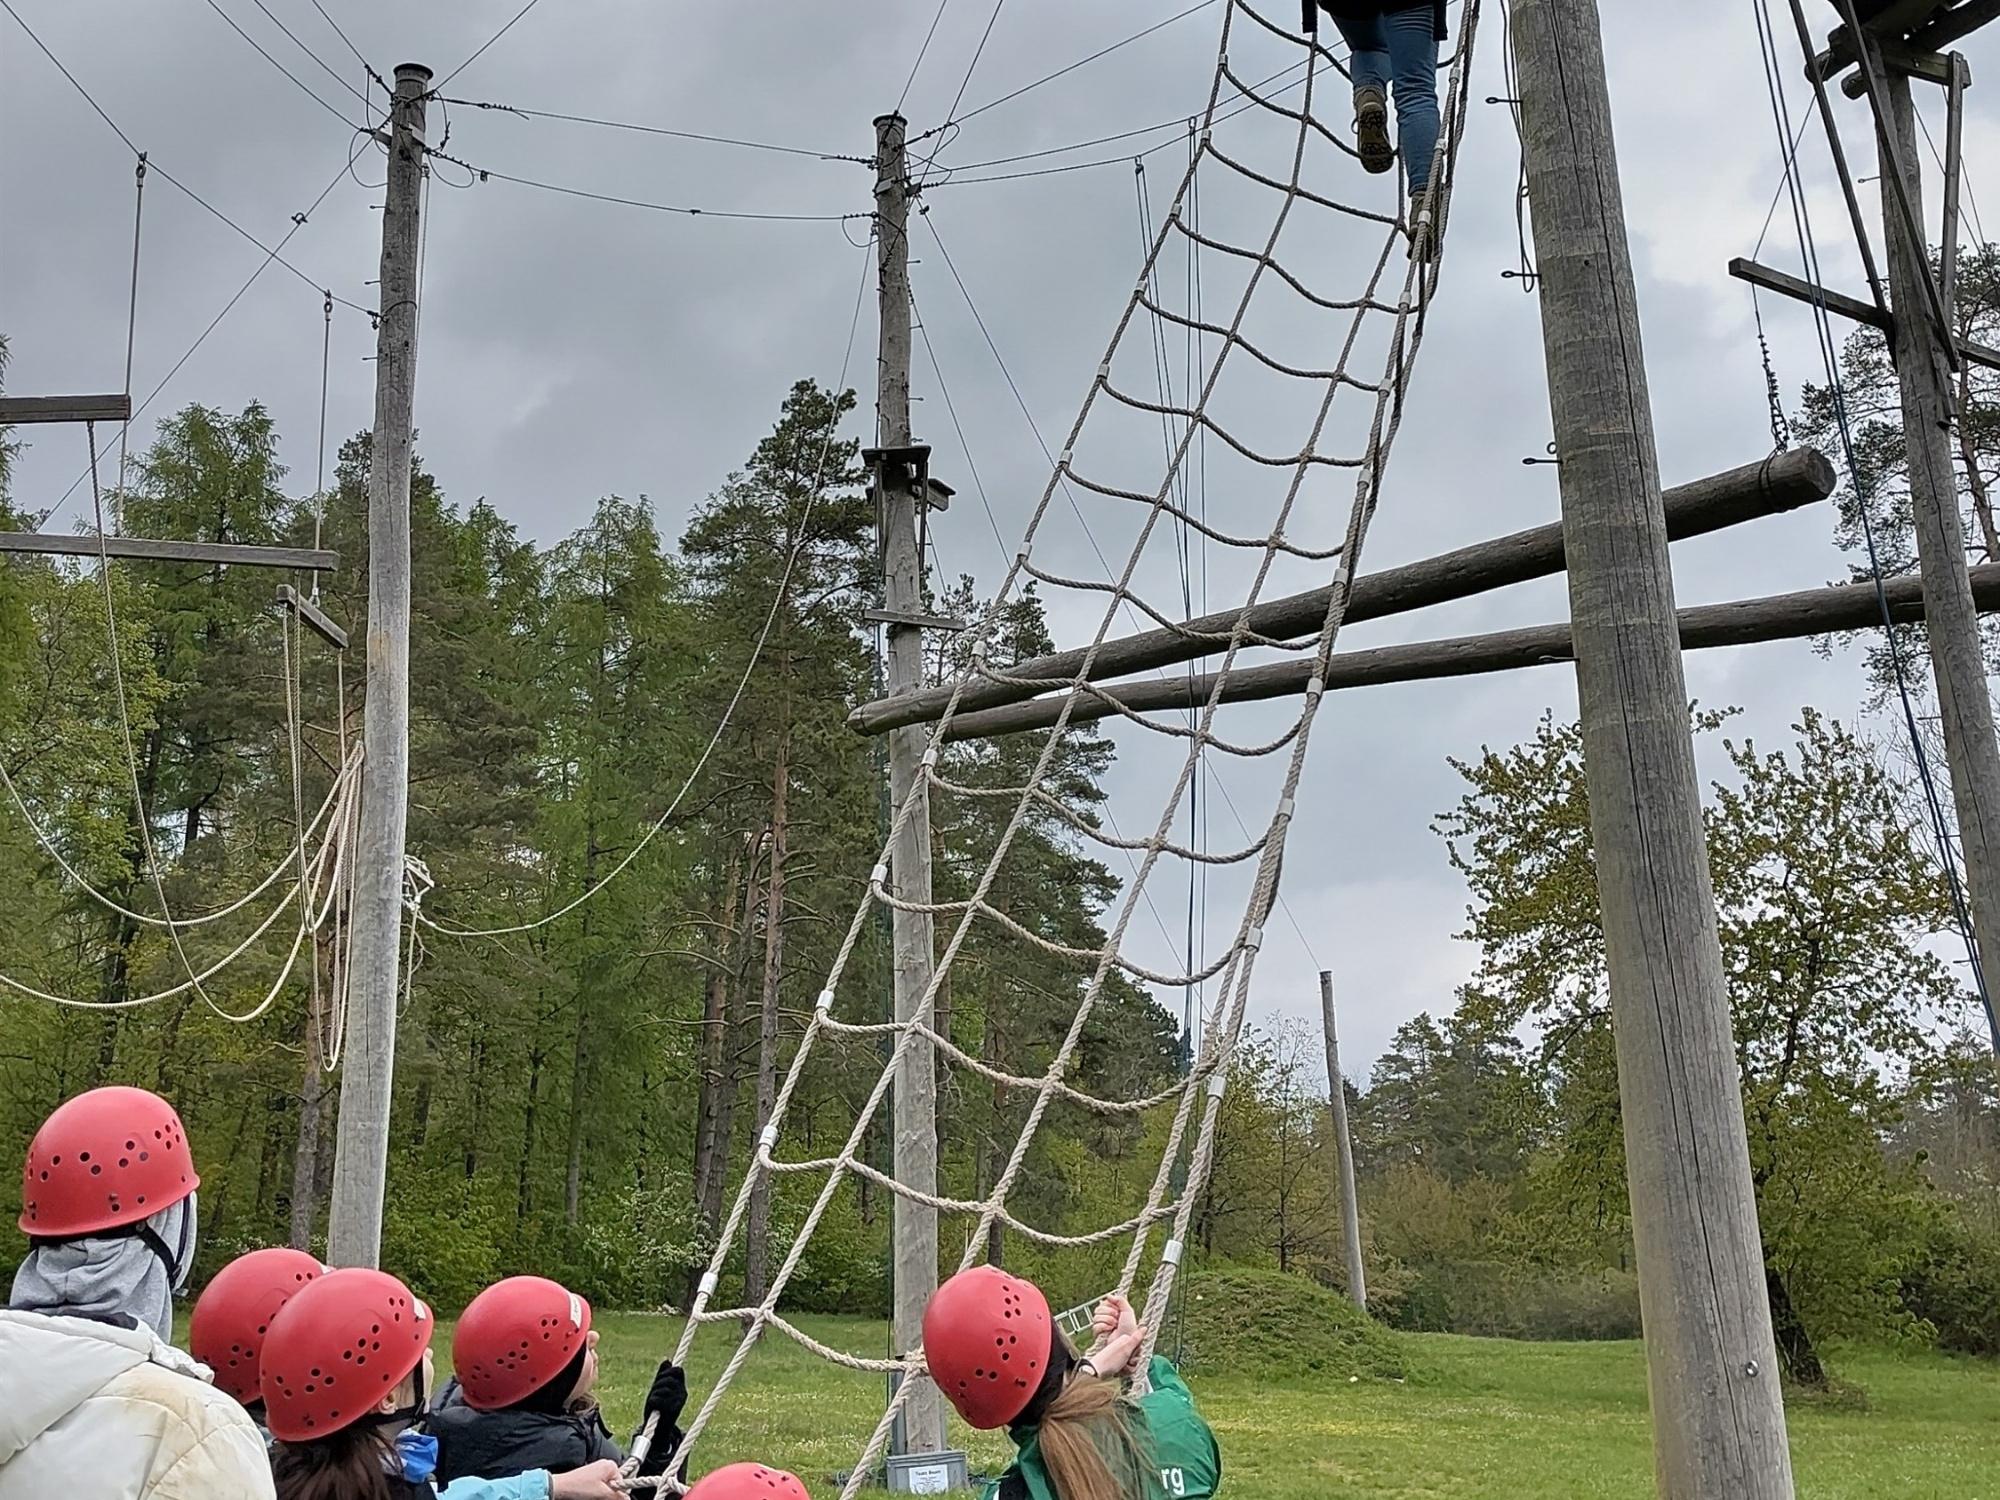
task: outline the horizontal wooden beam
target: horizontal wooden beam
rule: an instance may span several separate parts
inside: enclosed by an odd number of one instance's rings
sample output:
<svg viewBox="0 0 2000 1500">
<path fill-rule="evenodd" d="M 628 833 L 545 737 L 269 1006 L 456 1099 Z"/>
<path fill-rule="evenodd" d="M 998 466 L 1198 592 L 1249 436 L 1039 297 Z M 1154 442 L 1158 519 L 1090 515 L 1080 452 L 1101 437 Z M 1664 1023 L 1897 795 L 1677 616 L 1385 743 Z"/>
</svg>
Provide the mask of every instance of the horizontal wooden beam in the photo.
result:
<svg viewBox="0 0 2000 1500">
<path fill-rule="evenodd" d="M 1944 12 L 1912 34 L 1910 40 L 1911 46 L 1928 51 L 1943 51 L 1965 37 L 2000 19 L 2000 0 L 1966 0 L 1952 9 Z"/>
<path fill-rule="evenodd" d="M 338 565 L 338 553 L 326 550 L 142 538 L 114 535 L 0 532 L 0 553 L 60 555 L 96 558 L 102 556 L 131 560 L 260 566 L 332 572 Z"/>
<path fill-rule="evenodd" d="M 2000 0 L 1970 0 L 1946 11 L 1935 3 L 1903 9 L 1890 8 L 1864 20 L 1864 25 L 1878 36 L 1886 66 L 1948 85 L 1950 77 L 1938 75 L 1931 60 L 1971 33 L 2000 18 Z M 1857 64 L 1858 58 L 1848 26 L 1842 24 L 1828 34 L 1826 48 L 1809 61 L 1808 72 L 1824 81 Z M 1858 99 L 1867 88 L 1857 73 L 1843 82 L 1843 92 Z M 1909 67 L 1911 58 L 1926 59 L 1928 67 Z"/>
<path fill-rule="evenodd" d="M 1550 625 L 1334 654 L 1324 682 L 1328 690 L 1485 674 L 1573 661 L 1570 626 Z M 1683 651 L 1790 639 L 1869 628 L 1881 623 L 1880 606 L 1873 583 L 1856 583 L 1679 610 L 1676 617 Z M 1131 712 L 1171 711 L 1206 705 L 1223 673 L 1111 684 L 1098 689 Z M 1051 727 L 1061 711 L 1061 699 L 1045 698 L 955 717 L 946 727 L 946 740 L 989 738 Z M 1286 661 L 1226 673 L 1219 701 L 1227 703 L 1297 696 L 1306 690 L 1314 665 L 1308 661 Z M 1903 575 L 1884 584 L 1891 615 L 1898 622 L 1917 621 L 1924 615 L 1919 578 Z M 1982 612 L 2000 612 L 2000 563 L 1971 568 L 1975 600 Z M 1072 725 L 1117 715 L 1119 708 L 1092 693 L 1080 697 L 1069 717 Z"/>
<path fill-rule="evenodd" d="M 276 592 L 277 602 L 297 615 L 301 622 L 338 650 L 345 650 L 350 642 L 347 633 L 313 603 L 290 585 L 281 585 Z"/>
<path fill-rule="evenodd" d="M 1732 277 L 1809 304 L 1822 301 L 1830 313 L 1880 329 L 1886 334 L 1893 332 L 1893 314 L 1877 308 L 1872 303 L 1821 287 L 1797 277 L 1739 256 L 1729 262 L 1728 269 Z M 2000 350 L 1975 341 L 1960 339 L 1957 344 L 1962 356 L 1970 362 L 1990 368 L 2000 369 Z"/>
<path fill-rule="evenodd" d="M 1344 618 L 1350 622 L 1393 615 L 1561 572 L 1565 566 L 1561 523 L 1551 523 L 1359 578 L 1353 585 Z M 959 695 L 959 712 L 972 712 L 1034 697 L 1086 672 L 1092 679 L 1111 679 L 1212 655 L 1237 626 L 1239 610 L 1228 610 L 1189 620 L 1177 628 L 1150 631 L 1101 644 L 1093 654 L 1075 649 L 1016 664 L 1007 670 L 1022 683 L 972 682 Z M 1818 502 L 1832 493 L 1836 480 L 1830 463 L 1814 449 L 1798 449 L 1667 490 L 1664 495 L 1668 536 L 1684 539 Z M 1248 611 L 1248 629 L 1269 639 L 1290 640 L 1317 634 L 1329 609 L 1329 586 L 1258 604 Z M 849 716 L 850 727 L 865 735 L 940 718 L 952 694 L 948 687 L 863 704 Z"/>
<path fill-rule="evenodd" d="M 24 425 L 102 421 L 122 423 L 130 418 L 132 409 L 129 393 L 78 396 L 0 397 L 0 425 Z"/>
</svg>

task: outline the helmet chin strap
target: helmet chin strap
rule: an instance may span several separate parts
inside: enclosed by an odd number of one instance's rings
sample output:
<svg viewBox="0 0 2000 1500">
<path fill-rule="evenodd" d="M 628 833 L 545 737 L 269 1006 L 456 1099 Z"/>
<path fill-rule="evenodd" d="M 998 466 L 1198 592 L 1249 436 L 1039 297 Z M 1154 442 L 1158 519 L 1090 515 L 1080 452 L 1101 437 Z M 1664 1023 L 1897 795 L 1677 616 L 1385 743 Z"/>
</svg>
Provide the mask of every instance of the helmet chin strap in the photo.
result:
<svg viewBox="0 0 2000 1500">
<path fill-rule="evenodd" d="M 170 1246 L 150 1222 L 141 1222 L 136 1228 L 136 1233 L 159 1258 L 167 1271 L 172 1292 L 178 1294 L 184 1290 L 191 1276 L 197 1225 L 197 1194 L 190 1194 L 183 1202 L 177 1246 Z"/>
</svg>

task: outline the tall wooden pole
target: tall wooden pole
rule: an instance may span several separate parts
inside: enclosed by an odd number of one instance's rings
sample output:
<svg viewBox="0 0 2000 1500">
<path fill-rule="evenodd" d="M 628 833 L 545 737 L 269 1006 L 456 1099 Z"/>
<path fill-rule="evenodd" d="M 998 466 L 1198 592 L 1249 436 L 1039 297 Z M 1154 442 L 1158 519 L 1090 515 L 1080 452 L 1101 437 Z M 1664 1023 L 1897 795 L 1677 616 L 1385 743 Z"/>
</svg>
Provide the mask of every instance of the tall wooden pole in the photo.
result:
<svg viewBox="0 0 2000 1500">
<path fill-rule="evenodd" d="M 1364 1311 L 1367 1303 L 1354 1165 L 1344 1080 L 1339 1060 L 1332 972 L 1320 971 L 1323 1030 L 1329 1088 L 1331 1123 L 1335 1138 L 1348 1295 Z"/>
<path fill-rule="evenodd" d="M 1894 333 L 1894 355 L 1901 395 L 1909 487 L 1925 603 L 1925 618 L 1971 910 L 1975 950 L 1988 987 L 2000 976 L 2000 752 L 1981 648 L 1978 617 L 1968 569 L 1951 443 L 1950 382 L 1941 336 L 1929 314 L 1925 285 L 1930 277 L 1928 247 L 1910 238 L 1894 183 L 1900 177 L 1917 224 L 1923 223 L 1921 180 L 1910 80 L 1883 69 L 1878 144 Z M 2000 1053 L 2000 1029 L 1988 1012 L 1994 1048 Z M 1864 46 L 1876 46 L 1864 31 Z"/>
<path fill-rule="evenodd" d="M 328 1258 L 333 1264 L 375 1266 L 379 1258 L 393 1079 L 409 765 L 410 498 L 420 197 L 424 162 L 425 91 L 433 74 L 419 63 L 397 67 L 381 259 L 376 401 L 369 489 L 369 594 L 361 806 L 352 907 L 351 985 L 330 1212 Z"/>
<path fill-rule="evenodd" d="M 908 190 L 904 117 L 891 113 L 875 120 L 878 143 L 876 188 L 879 290 L 878 445 L 886 452 L 910 448 L 911 305 L 908 276 Z M 894 617 L 919 618 L 925 609 L 920 507 L 926 502 L 918 464 L 886 460 L 877 466 L 887 644 L 887 688 L 892 695 L 922 687 L 924 671 L 922 628 Z M 891 812 L 914 800 L 891 848 L 891 877 L 899 899 L 928 905 L 932 898 L 930 821 L 923 758 L 929 733 L 913 726 L 888 736 Z M 906 1047 L 893 1084 L 893 1172 L 900 1183 L 935 1195 L 937 1182 L 935 1060 L 931 1044 L 919 1038 Z M 923 1312 L 938 1284 L 937 1210 L 898 1194 L 893 1205 L 893 1338 L 899 1354 L 921 1345 Z M 910 1021 L 930 987 L 934 969 L 933 922 L 929 912 L 897 910 L 891 912 L 895 1019 Z M 942 1400 L 927 1380 L 911 1392 L 903 1410 L 903 1453 L 926 1454 L 945 1450 L 946 1432 Z"/>
<path fill-rule="evenodd" d="M 1517 0 L 1513 27 L 1560 487 L 1588 791 L 1607 960 L 1654 1427 L 1657 1493 L 1672 1500 L 1790 1500 L 1793 1489 L 1732 1032 L 1702 825 L 1634 283 L 1624 220 L 1596 0 Z"/>
</svg>

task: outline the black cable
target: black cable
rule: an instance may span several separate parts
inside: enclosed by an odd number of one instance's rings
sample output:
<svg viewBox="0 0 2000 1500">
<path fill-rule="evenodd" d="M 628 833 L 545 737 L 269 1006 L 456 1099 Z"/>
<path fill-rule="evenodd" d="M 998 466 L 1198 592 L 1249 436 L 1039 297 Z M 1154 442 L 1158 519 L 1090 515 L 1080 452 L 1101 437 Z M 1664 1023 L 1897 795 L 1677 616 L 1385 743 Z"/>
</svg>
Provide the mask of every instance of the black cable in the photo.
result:
<svg viewBox="0 0 2000 1500">
<path fill-rule="evenodd" d="M 1902 643 L 1887 598 L 1869 495 L 1864 492 L 1848 414 L 1845 390 L 1806 196 L 1795 170 L 1788 166 L 1787 175 L 1803 268 L 1813 292 L 1810 303 L 1844 461 L 1862 525 L 1864 542 L 1897 692 L 1960 935 L 1996 1052 L 2000 1052 L 2000 1022 L 1988 987 L 1951 844 L 1951 832 L 1917 720 Z M 1752 0 L 1768 92 L 1781 149 L 1788 135 L 1788 109 L 1782 93 L 1773 26 L 1764 0 Z"/>
<path fill-rule="evenodd" d="M 940 0 L 938 8 L 911 68 L 897 102 L 895 112 L 900 113 L 905 102 L 951 0 Z"/>
<path fill-rule="evenodd" d="M 947 120 L 955 117 L 997 22 L 1006 0 L 995 0 L 995 5 L 954 98 L 946 113 Z"/>
<path fill-rule="evenodd" d="M 526 178 L 479 166 L 434 148 L 425 151 L 428 157 L 449 162 L 474 174 L 479 182 L 497 180 L 549 192 L 617 205 L 691 217 L 774 222 L 845 222 L 871 219 L 874 215 L 863 212 L 840 214 L 799 214 L 714 210 L 635 199 Z"/>
<path fill-rule="evenodd" d="M 529 109 L 497 102 L 438 96 L 441 103 L 452 104 L 532 119 L 543 119 L 678 139 L 731 146 L 830 161 L 839 161 L 873 165 L 873 157 L 832 153 L 810 148 L 694 132 L 623 121 L 558 112 Z"/>
<path fill-rule="evenodd" d="M 462 62 L 448 73 L 434 85 L 434 90 L 440 90 L 454 78 L 468 67 L 503 37 L 522 19 L 539 4 L 541 0 L 528 0 L 525 4 L 491 37 Z"/>
<path fill-rule="evenodd" d="M 267 50 L 222 9 L 216 0 L 205 0 L 206 4 L 245 42 L 272 66 L 287 78 L 293 85 L 350 129 L 355 123 L 308 85 Z"/>
<path fill-rule="evenodd" d="M 1045 168 L 967 177 L 957 175 L 985 165 L 1000 165 L 1007 161 L 1027 160 L 1084 148 L 1101 142 L 1083 142 L 1013 158 L 996 159 L 990 162 L 947 166 L 942 169 L 943 175 L 926 183 L 926 187 L 969 185 L 1041 177 L 1142 161 L 1180 143 L 1176 138 L 1149 147 L 1135 155 L 1110 156 Z M 1303 87 L 1308 80 L 1301 78 L 1268 96 L 1250 97 L 1214 117 L 1211 128 L 1274 99 L 1280 98 Z M 1171 122 L 1102 139 L 1112 141 L 1146 133 L 1170 126 L 1185 127 L 1189 117 L 1184 116 Z M 1254 86 L 1259 89 L 1304 65 L 1296 63 Z"/>
<path fill-rule="evenodd" d="M 373 101 L 365 91 L 356 87 L 322 59 L 317 52 L 302 40 L 261 0 L 252 0 L 253 4 L 290 40 L 340 86 L 356 96 L 365 107 L 371 106 Z M 362 66 L 367 67 L 365 59 Z"/>
<path fill-rule="evenodd" d="M 276 248 L 268 246 L 176 177 L 151 154 L 141 152 L 132 139 L 22 18 L 9 0 L 0 0 L 0 8 L 6 11 L 91 108 L 136 157 L 146 154 L 150 169 L 207 212 L 255 246 L 317 292 L 323 289 L 322 282 L 308 275 L 277 253 L 291 236 L 290 230 Z M 335 302 L 373 318 L 373 310 L 337 295 Z M 313 208 L 327 196 L 323 193 Z"/>
<path fill-rule="evenodd" d="M 946 122 L 910 139 L 912 144 L 929 138 L 954 125 L 959 125 L 1136 42 L 1173 23 L 1211 7 L 1218 0 L 1200 0 L 1195 4 L 1115 43 L 958 116 L 947 118 Z"/>
<path fill-rule="evenodd" d="M 393 89 L 381 73 L 372 66 L 325 7 L 320 0 L 311 0 L 312 5 L 361 65 L 369 77 L 387 92 L 393 93 Z"/>
<path fill-rule="evenodd" d="M 912 289 L 911 298 L 916 327 L 920 335 L 973 482 L 994 538 L 1003 568 L 1011 562 L 1011 557 L 976 464 L 937 356 L 928 335 L 928 329 Z"/>
<path fill-rule="evenodd" d="M 263 259 L 141 403 L 133 409 L 130 420 L 135 420 L 147 410 L 214 331 L 273 263 L 288 265 L 279 253 L 287 242 L 302 228 L 348 172 L 351 156 L 305 212 L 294 214 L 291 226 L 275 246 L 268 248 Z M 42 518 L 42 525 L 63 506 L 89 476 L 87 467 Z M 317 287 L 323 297 L 332 295 Z M 157 163 L 152 163 L 153 170 L 159 170 Z"/>
</svg>

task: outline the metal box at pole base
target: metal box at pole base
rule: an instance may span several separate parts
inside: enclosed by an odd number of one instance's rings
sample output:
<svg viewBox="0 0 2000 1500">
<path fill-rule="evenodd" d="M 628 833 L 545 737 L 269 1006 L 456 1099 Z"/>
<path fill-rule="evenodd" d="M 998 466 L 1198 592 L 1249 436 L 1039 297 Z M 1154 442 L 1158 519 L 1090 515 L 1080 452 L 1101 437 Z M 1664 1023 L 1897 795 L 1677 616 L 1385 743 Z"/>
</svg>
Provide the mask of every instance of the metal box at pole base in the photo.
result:
<svg viewBox="0 0 2000 1500">
<path fill-rule="evenodd" d="M 903 1414 L 899 1411 L 892 1426 L 891 1453 L 886 1460 L 885 1486 L 891 1493 L 940 1494 L 970 1489 L 971 1485 L 967 1455 L 951 1449 L 921 1454 L 906 1453 L 906 1431 Z M 902 1378 L 901 1372 L 891 1372 L 888 1379 L 888 1397 L 893 1401 Z"/>
</svg>

